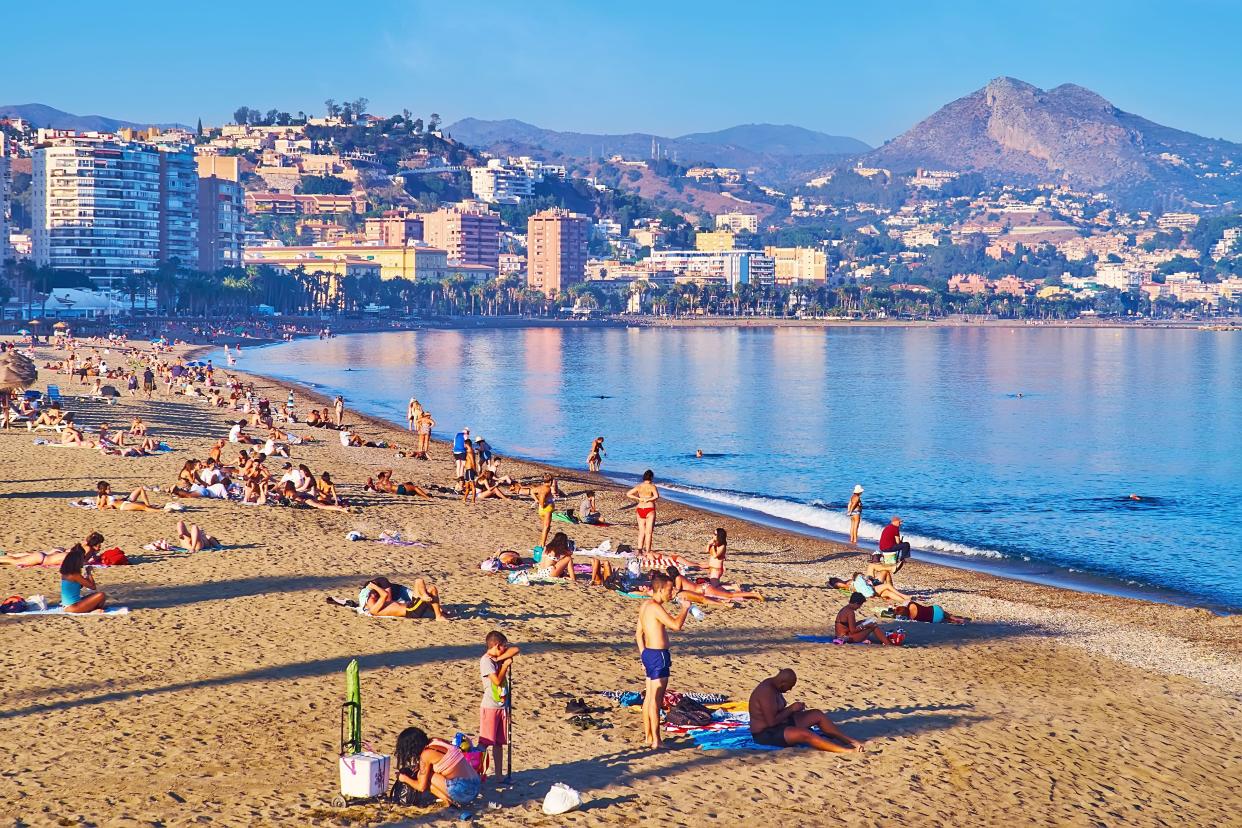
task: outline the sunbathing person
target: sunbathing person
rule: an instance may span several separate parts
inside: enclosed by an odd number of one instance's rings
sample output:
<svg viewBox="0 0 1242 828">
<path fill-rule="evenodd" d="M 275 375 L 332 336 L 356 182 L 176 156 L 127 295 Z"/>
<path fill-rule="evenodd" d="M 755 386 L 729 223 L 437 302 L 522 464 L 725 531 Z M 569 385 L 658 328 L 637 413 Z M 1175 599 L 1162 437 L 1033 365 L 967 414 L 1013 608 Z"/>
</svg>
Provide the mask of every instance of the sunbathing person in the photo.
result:
<svg viewBox="0 0 1242 828">
<path fill-rule="evenodd" d="M 834 636 L 850 643 L 859 643 L 870 640 L 874 640 L 879 644 L 887 646 L 889 643 L 881 627 L 869 619 L 867 623 L 859 624 L 856 614 L 866 600 L 862 594 L 853 592 L 846 606 L 839 611 L 835 620 Z"/>
<path fill-rule="evenodd" d="M 89 568 L 85 565 L 86 553 L 82 544 L 76 544 L 68 552 L 60 565 L 61 585 L 61 606 L 66 613 L 87 613 L 104 610 L 107 599 L 105 593 L 97 590 L 97 585 Z M 93 591 L 83 596 L 83 588 Z"/>
<path fill-rule="evenodd" d="M 849 580 L 833 577 L 829 579 L 828 583 L 830 587 L 848 592 L 858 592 L 868 598 L 877 596 L 886 601 L 905 604 L 913 600 L 892 586 L 891 579 L 882 580 L 869 577 L 861 573 L 855 572 Z"/>
<path fill-rule="evenodd" d="M 147 426 L 140 417 L 135 416 L 131 421 L 131 425 L 129 430 L 129 434 L 136 437 L 144 437 L 147 433 Z"/>
<path fill-rule="evenodd" d="M 573 568 L 574 560 L 567 535 L 563 532 L 556 532 L 544 548 L 541 559 L 535 573 L 541 577 L 564 577 L 576 582 L 576 575 Z"/>
<path fill-rule="evenodd" d="M 106 481 L 98 481 L 97 488 L 96 507 L 101 510 L 112 509 L 123 511 L 161 511 L 160 507 L 153 506 L 150 502 L 145 487 L 140 486 L 123 499 L 111 494 L 110 484 Z"/>
<path fill-rule="evenodd" d="M 53 404 L 53 407 L 44 410 L 40 412 L 33 422 L 27 422 L 28 430 L 57 429 L 61 426 L 66 414 Z"/>
<path fill-rule="evenodd" d="M 393 583 L 383 576 L 368 581 L 359 597 L 361 606 L 369 615 L 442 620 L 446 619 L 440 601 L 438 589 L 422 578 L 417 578 L 410 587 Z"/>
<path fill-rule="evenodd" d="M 69 550 L 62 548 L 57 548 L 46 552 L 40 551 L 23 554 L 16 554 L 0 555 L 0 565 L 8 565 L 20 567 L 59 566 L 64 560 Z M 100 551 L 104 538 L 99 532 L 91 532 L 83 542 L 86 553 L 85 565 L 98 565 Z"/>
<path fill-rule="evenodd" d="M 783 695 L 795 687 L 797 677 L 792 669 L 782 669 L 776 675 L 762 680 L 749 697 L 750 726 L 751 736 L 757 744 L 778 747 L 803 745 L 827 752 L 842 753 L 863 751 L 863 743 L 844 734 L 821 710 L 809 709 L 801 702 L 787 704 Z"/>
<path fill-rule="evenodd" d="M 906 618 L 913 621 L 928 623 L 934 623 L 965 624 L 969 622 L 969 618 L 955 615 L 946 611 L 940 605 L 922 605 L 910 600 L 906 605 L 893 607 L 894 616 L 898 618 Z"/>
<path fill-rule="evenodd" d="M 99 449 L 100 445 L 97 441 L 86 438 L 83 433 L 73 422 L 73 417 L 71 413 L 66 414 L 62 422 L 63 430 L 61 434 L 61 445 L 74 446 L 84 446 Z"/>
<path fill-rule="evenodd" d="M 339 496 L 329 473 L 326 471 L 321 473 L 320 477 L 315 484 L 315 499 L 322 504 L 330 504 L 340 506 L 346 505 Z"/>
<path fill-rule="evenodd" d="M 733 591 L 714 585 L 709 582 L 697 583 L 686 578 L 673 566 L 668 566 L 666 572 L 669 578 L 673 580 L 676 590 L 715 601 L 724 602 L 742 602 L 746 600 L 755 600 L 762 601 L 766 600 L 764 596 L 757 592 L 737 590 Z"/>
<path fill-rule="evenodd" d="M 222 545 L 219 540 L 211 536 L 195 524 L 179 520 L 176 527 L 178 541 L 184 541 L 187 548 L 190 552 L 197 552 L 207 549 L 220 549 Z"/>
<path fill-rule="evenodd" d="M 425 794 L 429 791 L 438 800 L 459 807 L 465 807 L 479 796 L 481 785 L 479 774 L 462 753 L 452 742 L 437 739 L 429 740 L 425 732 L 415 726 L 402 731 L 398 737 L 394 758 L 397 779 L 416 792 Z"/>
<path fill-rule="evenodd" d="M 476 491 L 479 499 L 493 498 L 509 500 L 509 498 L 498 484 L 494 472 L 490 469 L 485 469 L 479 474 Z"/>
</svg>

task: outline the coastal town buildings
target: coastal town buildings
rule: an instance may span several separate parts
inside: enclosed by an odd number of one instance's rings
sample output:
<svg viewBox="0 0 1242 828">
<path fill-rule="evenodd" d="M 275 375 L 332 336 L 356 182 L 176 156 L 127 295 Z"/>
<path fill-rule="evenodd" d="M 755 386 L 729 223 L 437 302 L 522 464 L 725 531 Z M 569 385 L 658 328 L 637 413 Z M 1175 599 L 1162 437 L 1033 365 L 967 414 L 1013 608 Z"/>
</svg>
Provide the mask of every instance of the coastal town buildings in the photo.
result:
<svg viewBox="0 0 1242 828">
<path fill-rule="evenodd" d="M 470 168 L 472 192 L 475 198 L 488 204 L 516 204 L 534 195 L 534 187 L 548 177 L 565 178 L 566 170 L 564 166 L 545 164 L 526 156 L 502 160 L 497 158 L 488 159 L 486 166 Z"/>
<path fill-rule="evenodd" d="M 110 287 L 132 274 L 154 270 L 161 260 L 161 152 L 154 147 L 121 141 L 114 135 L 99 133 L 67 133 L 51 136 L 35 148 L 33 156 L 31 208 L 34 240 L 32 257 L 39 266 L 84 272 L 100 287 Z"/>
<path fill-rule="evenodd" d="M 718 214 L 715 218 L 715 226 L 717 230 L 725 230 L 735 233 L 746 232 L 757 233 L 759 228 L 759 215 L 734 212 Z"/>
<path fill-rule="evenodd" d="M 450 261 L 458 263 L 484 265 L 498 269 L 499 258 L 500 216 L 483 204 L 464 202 L 452 207 L 448 207 L 423 215 L 424 237 L 429 244 L 446 250 Z"/>
<path fill-rule="evenodd" d="M 437 281 L 450 277 L 447 250 L 416 242 L 402 245 L 376 245 L 354 244 L 299 246 L 248 247 L 243 258 L 247 266 L 268 264 L 289 269 L 301 266 L 308 272 L 324 269 L 346 275 L 349 267 L 360 267 L 364 262 L 378 267 L 378 276 L 383 279 L 431 280 Z"/>
<path fill-rule="evenodd" d="M 214 272 L 226 268 L 241 267 L 245 229 L 243 191 L 239 180 L 240 174 L 238 160 L 235 156 L 220 156 L 198 155 L 197 160 L 197 193 L 198 223 L 197 268 L 205 272 Z"/>
<path fill-rule="evenodd" d="M 10 202 L 10 167 L 7 148 L 7 141 L 2 133 L 0 133 L 0 278 L 5 275 L 10 252 L 9 240 L 10 236 L 9 226 Z"/>
<path fill-rule="evenodd" d="M 825 283 L 828 278 L 828 261 L 826 252 L 819 249 L 803 247 L 779 247 L 769 246 L 764 249 L 765 255 L 773 259 L 774 267 L 774 282 L 779 285 L 786 285 L 798 283 Z"/>
<path fill-rule="evenodd" d="M 559 209 L 553 209 L 535 213 L 529 217 L 527 233 L 527 279 L 529 287 L 551 297 L 558 295 L 584 279 L 589 225 L 588 217 Z"/>
<path fill-rule="evenodd" d="M 198 265 L 200 256 L 199 243 L 199 178 L 194 153 L 187 145 L 174 146 L 158 145 L 158 155 L 160 164 L 159 219 L 159 261 L 192 268 Z"/>
<path fill-rule="evenodd" d="M 724 251 L 654 251 L 647 261 L 651 271 L 667 271 L 673 274 L 677 281 L 688 281 L 704 284 L 723 284 L 733 291 L 740 285 L 770 285 L 775 283 L 775 263 L 773 258 L 759 251 L 741 250 Z"/>
<path fill-rule="evenodd" d="M 735 234 L 731 231 L 716 231 L 712 232 L 699 232 L 695 234 L 695 246 L 698 251 L 726 251 L 735 249 Z"/>
<path fill-rule="evenodd" d="M 423 216 L 403 210 L 390 210 L 377 217 L 368 217 L 364 224 L 364 234 L 367 242 L 385 246 L 401 246 L 413 242 L 425 240 L 425 224 Z"/>
</svg>

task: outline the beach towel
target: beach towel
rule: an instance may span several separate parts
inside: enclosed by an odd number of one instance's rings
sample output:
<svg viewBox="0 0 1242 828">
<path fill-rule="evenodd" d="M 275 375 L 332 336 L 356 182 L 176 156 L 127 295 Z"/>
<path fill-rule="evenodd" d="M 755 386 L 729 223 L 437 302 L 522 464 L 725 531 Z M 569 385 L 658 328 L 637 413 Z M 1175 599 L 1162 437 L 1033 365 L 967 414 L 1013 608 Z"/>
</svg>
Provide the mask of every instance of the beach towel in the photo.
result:
<svg viewBox="0 0 1242 828">
<path fill-rule="evenodd" d="M 408 547 L 428 547 L 430 543 L 419 541 L 410 541 L 404 540 L 399 532 L 388 533 L 384 532 L 376 540 L 376 542 L 390 545 Z"/>
<path fill-rule="evenodd" d="M 766 751 L 781 750 L 779 747 L 759 744 L 754 741 L 748 728 L 738 728 L 720 730 L 699 729 L 688 732 L 691 738 L 699 749 L 703 751 L 712 751 L 716 750 L 727 751 L 758 750 Z"/>
<path fill-rule="evenodd" d="M 61 605 L 39 610 L 32 610 L 7 615 L 6 617 L 25 617 L 34 616 L 57 615 L 79 618 L 84 618 L 101 615 L 101 613 L 66 613 Z M 103 615 L 127 615 L 130 611 L 128 607 L 110 607 L 104 610 Z"/>
<path fill-rule="evenodd" d="M 69 507 L 89 510 L 93 510 L 98 508 L 97 502 L 93 499 L 85 498 L 79 499 L 72 499 L 68 501 Z"/>
<path fill-rule="evenodd" d="M 798 640 L 813 643 L 825 643 L 829 644 L 842 643 L 842 640 L 830 635 L 795 634 L 793 637 Z"/>
</svg>

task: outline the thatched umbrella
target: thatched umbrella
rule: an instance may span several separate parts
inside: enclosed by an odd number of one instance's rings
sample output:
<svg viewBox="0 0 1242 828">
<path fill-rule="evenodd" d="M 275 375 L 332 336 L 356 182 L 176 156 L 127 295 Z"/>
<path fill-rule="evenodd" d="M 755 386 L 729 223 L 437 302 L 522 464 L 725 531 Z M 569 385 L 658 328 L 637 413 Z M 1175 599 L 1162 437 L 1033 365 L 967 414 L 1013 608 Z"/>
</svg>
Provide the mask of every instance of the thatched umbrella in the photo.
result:
<svg viewBox="0 0 1242 828">
<path fill-rule="evenodd" d="M 0 355 L 0 417 L 6 430 L 10 425 L 10 404 L 13 391 L 23 389 L 34 383 L 38 375 L 37 368 L 31 360 L 11 350 Z"/>
<path fill-rule="evenodd" d="M 70 325 L 62 320 L 57 322 L 53 325 L 53 329 L 59 331 L 64 331 L 69 329 Z"/>
</svg>

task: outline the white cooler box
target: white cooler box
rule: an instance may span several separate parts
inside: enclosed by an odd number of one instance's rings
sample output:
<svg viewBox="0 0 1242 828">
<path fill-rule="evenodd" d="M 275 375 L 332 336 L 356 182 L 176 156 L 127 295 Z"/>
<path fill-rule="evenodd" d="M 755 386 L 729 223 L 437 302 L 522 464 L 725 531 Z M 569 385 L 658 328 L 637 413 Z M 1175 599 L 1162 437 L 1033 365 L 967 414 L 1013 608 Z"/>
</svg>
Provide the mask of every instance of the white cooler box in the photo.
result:
<svg viewBox="0 0 1242 828">
<path fill-rule="evenodd" d="M 347 798 L 360 799 L 377 797 L 388 793 L 391 757 L 366 751 L 339 757 L 341 794 Z"/>
</svg>

